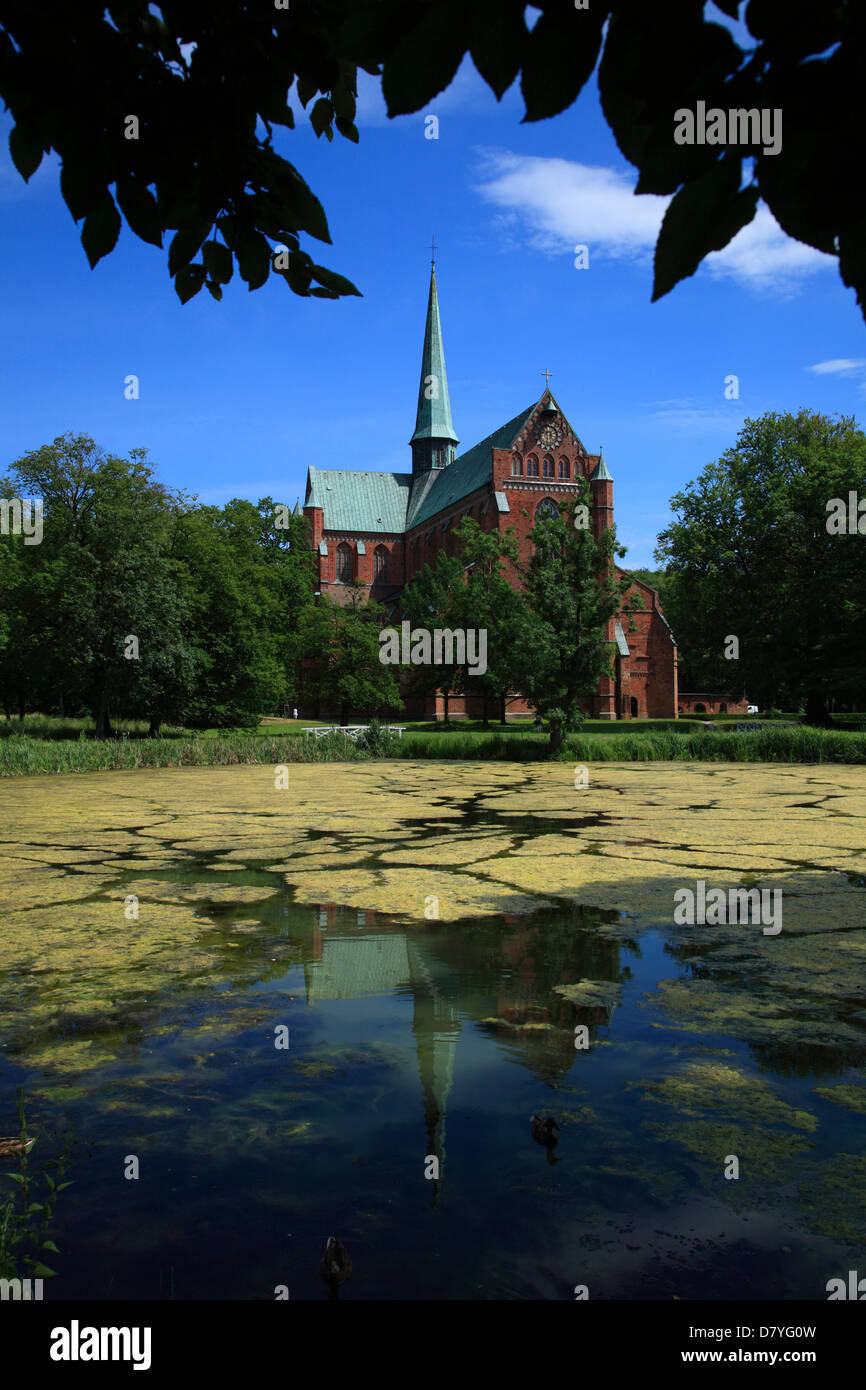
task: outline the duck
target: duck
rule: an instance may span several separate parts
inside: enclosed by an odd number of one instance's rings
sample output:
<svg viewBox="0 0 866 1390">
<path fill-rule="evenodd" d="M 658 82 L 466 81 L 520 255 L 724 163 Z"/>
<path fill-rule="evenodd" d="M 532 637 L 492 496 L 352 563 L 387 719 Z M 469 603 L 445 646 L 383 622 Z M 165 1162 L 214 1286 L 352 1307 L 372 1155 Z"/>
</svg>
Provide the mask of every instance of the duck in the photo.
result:
<svg viewBox="0 0 866 1390">
<path fill-rule="evenodd" d="M 539 1144 L 551 1150 L 558 1142 L 558 1133 L 554 1134 L 554 1130 L 559 1131 L 559 1126 L 553 1117 L 548 1117 L 545 1121 L 537 1114 L 533 1114 L 530 1118 L 530 1128 L 533 1139 Z"/>
<path fill-rule="evenodd" d="M 29 1153 L 36 1141 L 35 1137 L 25 1137 L 16 1136 L 12 1137 L 0 1137 L 0 1158 L 11 1157 Z"/>
<path fill-rule="evenodd" d="M 320 1271 L 323 1278 L 329 1286 L 334 1297 L 337 1288 L 349 1278 L 352 1272 L 352 1262 L 346 1249 L 338 1238 L 331 1236 L 327 1241 L 325 1253 L 320 1263 Z"/>
</svg>

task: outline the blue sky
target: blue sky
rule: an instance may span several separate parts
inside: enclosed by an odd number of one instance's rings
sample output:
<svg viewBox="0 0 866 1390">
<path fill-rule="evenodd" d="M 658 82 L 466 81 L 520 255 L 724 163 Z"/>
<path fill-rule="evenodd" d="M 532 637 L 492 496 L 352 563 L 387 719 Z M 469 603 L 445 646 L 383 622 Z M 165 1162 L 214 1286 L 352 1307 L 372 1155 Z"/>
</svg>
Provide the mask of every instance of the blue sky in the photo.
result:
<svg viewBox="0 0 866 1390">
<path fill-rule="evenodd" d="M 303 492 L 307 465 L 409 471 L 433 232 L 436 236 L 438 282 L 452 409 L 462 452 L 540 396 L 547 367 L 555 395 L 589 452 L 603 446 L 613 476 L 617 526 L 631 565 L 651 564 L 655 537 L 667 520 L 669 498 L 734 441 L 744 417 L 803 407 L 866 416 L 866 328 L 852 293 L 842 285 L 835 261 L 784 237 L 765 208 L 734 244 L 653 306 L 651 253 L 666 199 L 633 196 L 635 177 L 603 121 L 594 82 L 570 111 L 551 121 L 521 126 L 522 103 L 516 86 L 498 104 L 467 59 L 450 89 L 417 115 L 387 120 L 376 80 L 360 74 L 359 143 L 317 140 L 302 114 L 296 131 L 277 136 L 278 149 L 295 164 L 325 206 L 334 245 L 304 244 L 316 260 L 352 278 L 365 297 L 334 302 L 298 299 L 277 277 L 252 294 L 236 276 L 218 305 L 205 292 L 181 307 L 168 275 L 164 251 L 142 244 L 125 227 L 115 251 L 91 271 L 59 189 L 57 160 L 48 157 L 26 187 L 8 159 L 9 116 L 0 114 L 0 292 L 4 331 L 0 369 L 0 475 L 20 455 L 68 431 L 88 433 L 112 453 L 144 445 L 163 480 L 211 502 L 267 495 L 293 503 Z M 140 377 L 140 400 L 123 398 L 127 374 Z M 589 269 L 574 268 L 575 245 L 589 246 Z M 739 377 L 739 400 L 725 399 L 725 377 Z M 439 139 L 425 139 L 425 116 L 439 118 Z"/>
</svg>

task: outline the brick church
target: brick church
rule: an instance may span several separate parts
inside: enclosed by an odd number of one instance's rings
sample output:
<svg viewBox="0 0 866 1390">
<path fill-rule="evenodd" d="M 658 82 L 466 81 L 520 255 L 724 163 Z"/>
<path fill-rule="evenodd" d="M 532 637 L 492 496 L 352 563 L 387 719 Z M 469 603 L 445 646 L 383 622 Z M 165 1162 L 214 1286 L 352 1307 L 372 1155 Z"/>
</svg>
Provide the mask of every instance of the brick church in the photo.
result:
<svg viewBox="0 0 866 1390">
<path fill-rule="evenodd" d="M 470 515 L 486 530 L 515 530 L 524 564 L 530 558 L 529 534 L 538 516 L 573 498 L 580 478 L 590 480 L 591 523 L 597 536 L 614 521 L 613 479 L 601 453 L 589 455 L 547 385 L 540 399 L 460 456 L 450 406 L 434 264 L 431 275 L 415 429 L 411 439 L 411 472 L 400 473 L 309 467 L 303 511 L 310 521 L 318 565 L 318 589 L 339 604 L 346 599 L 345 582 L 356 579 L 369 587 L 370 597 L 384 606 L 393 625 L 402 621 L 402 590 L 443 547 L 452 553 L 454 526 Z M 594 695 L 586 700 L 586 712 L 597 719 L 676 717 L 678 708 L 676 644 L 654 589 L 636 579 L 632 587 L 642 595 L 644 610 L 610 621 L 608 637 L 615 651 L 613 676 L 602 678 Z M 481 699 L 452 695 L 447 703 L 450 715 L 475 717 L 481 713 Z M 444 697 L 440 694 L 407 706 L 407 712 L 436 718 L 444 716 Z M 525 717 L 531 709 L 516 690 L 507 703 L 507 717 Z M 517 588 L 520 578 L 512 569 L 511 581 Z"/>
</svg>

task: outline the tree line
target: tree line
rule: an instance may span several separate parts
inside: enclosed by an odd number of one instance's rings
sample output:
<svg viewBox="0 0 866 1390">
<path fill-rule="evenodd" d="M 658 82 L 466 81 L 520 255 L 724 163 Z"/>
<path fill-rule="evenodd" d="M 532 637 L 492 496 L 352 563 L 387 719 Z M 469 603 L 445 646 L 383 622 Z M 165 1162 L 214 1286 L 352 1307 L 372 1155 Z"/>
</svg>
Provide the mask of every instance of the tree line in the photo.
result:
<svg viewBox="0 0 866 1390">
<path fill-rule="evenodd" d="M 804 710 L 810 722 L 828 723 L 830 708 L 866 708 L 866 437 L 854 421 L 803 410 L 746 421 L 734 445 L 671 499 L 672 520 L 658 538 L 658 570 L 616 573 L 625 553 L 612 527 L 599 538 L 576 522 L 589 499 L 587 485 L 557 514 L 535 521 L 527 560 L 521 561 L 514 532 L 489 533 L 468 517 L 455 528 L 453 544 L 420 572 L 389 609 L 371 601 L 363 584 L 348 585 L 341 605 L 317 591 L 308 520 L 270 498 L 209 506 L 160 482 L 142 449 L 124 459 L 105 453 L 86 435 L 65 435 L 17 460 L 0 486 L 0 498 L 42 498 L 42 543 L 27 543 L 7 506 L 0 538 L 0 703 L 7 719 L 33 712 L 92 716 L 97 737 L 111 736 L 113 719 L 145 719 L 155 735 L 165 722 L 195 727 L 254 727 L 262 715 L 296 707 L 339 715 L 341 721 L 399 710 L 406 698 L 442 691 L 454 693 L 478 698 L 485 723 L 519 691 L 544 718 L 557 748 L 613 660 L 606 624 L 616 613 L 632 614 L 642 600 L 627 593 L 633 575 L 655 586 L 679 646 L 680 688 L 716 690 L 770 707 Z M 486 670 L 441 663 L 399 668 L 399 678 L 380 659 L 382 631 L 407 618 L 414 628 L 485 629 Z"/>
<path fill-rule="evenodd" d="M 339 714 L 341 720 L 402 708 L 404 697 L 429 695 L 438 689 L 480 697 L 485 717 L 520 690 L 547 719 L 555 746 L 579 716 L 579 705 L 610 665 L 605 625 L 622 604 L 626 582 L 613 574 L 613 556 L 622 553 L 611 529 L 599 541 L 573 521 L 590 499 L 582 493 L 562 514 L 537 523 L 520 593 L 507 581 L 506 566 L 520 567 L 515 534 L 489 534 L 467 517 L 456 530 L 456 546 L 422 571 L 400 596 L 396 621 L 407 618 L 417 627 L 486 630 L 487 660 L 483 676 L 451 663 L 401 669 L 399 680 L 380 659 L 382 631 L 396 618 L 357 584 L 348 585 L 343 605 L 315 591 L 315 566 L 308 521 L 270 498 L 207 506 L 159 481 L 143 450 L 133 450 L 128 460 L 104 453 L 87 435 L 66 435 L 20 458 L 0 486 L 0 497 L 43 499 L 43 535 L 37 545 L 8 525 L 0 537 L 0 701 L 7 719 L 33 712 L 92 716 L 96 737 L 111 736 L 116 719 L 146 719 L 154 735 L 165 722 L 194 727 L 253 727 L 262 715 L 297 706 Z"/>
</svg>

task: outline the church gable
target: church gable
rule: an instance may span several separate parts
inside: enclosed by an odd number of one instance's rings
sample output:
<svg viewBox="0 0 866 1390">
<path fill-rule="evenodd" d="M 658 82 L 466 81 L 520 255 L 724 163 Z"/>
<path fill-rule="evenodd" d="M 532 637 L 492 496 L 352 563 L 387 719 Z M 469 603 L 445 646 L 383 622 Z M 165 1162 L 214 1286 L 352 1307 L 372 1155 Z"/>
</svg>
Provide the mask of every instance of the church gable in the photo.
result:
<svg viewBox="0 0 866 1390">
<path fill-rule="evenodd" d="M 515 438 L 509 444 L 500 447 L 509 447 L 519 453 L 551 453 L 559 449 L 574 451 L 585 458 L 589 457 L 582 443 L 552 393 L 548 388 L 528 414 Z"/>
</svg>

